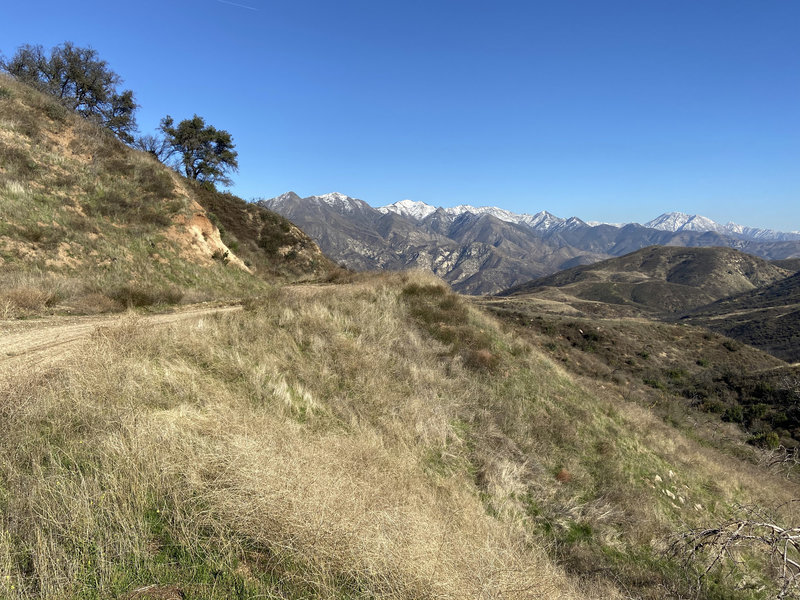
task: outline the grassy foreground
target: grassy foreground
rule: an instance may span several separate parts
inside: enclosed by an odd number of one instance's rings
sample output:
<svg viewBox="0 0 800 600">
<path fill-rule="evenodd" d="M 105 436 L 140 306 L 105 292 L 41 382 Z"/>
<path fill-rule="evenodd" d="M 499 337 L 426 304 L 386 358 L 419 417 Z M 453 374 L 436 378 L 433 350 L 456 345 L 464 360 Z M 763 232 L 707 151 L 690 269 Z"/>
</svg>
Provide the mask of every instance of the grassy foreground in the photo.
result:
<svg viewBox="0 0 800 600">
<path fill-rule="evenodd" d="M 647 411 L 604 389 L 586 389 L 542 353 L 430 277 L 404 274 L 362 278 L 348 285 L 277 288 L 246 311 L 153 330 L 139 327 L 135 318 L 99 332 L 74 361 L 46 371 L 5 377 L 0 384 L 0 559 L 0 598 L 164 598 L 170 588 L 189 598 L 609 598 L 646 597 L 768 598 L 772 571 L 754 555 L 744 554 L 736 572 L 714 571 L 698 592 L 692 569 L 666 551 L 678 532 L 730 517 L 736 504 L 779 503 L 797 496 L 796 484 L 687 439 Z M 797 520 L 788 506 L 779 518 Z"/>
</svg>

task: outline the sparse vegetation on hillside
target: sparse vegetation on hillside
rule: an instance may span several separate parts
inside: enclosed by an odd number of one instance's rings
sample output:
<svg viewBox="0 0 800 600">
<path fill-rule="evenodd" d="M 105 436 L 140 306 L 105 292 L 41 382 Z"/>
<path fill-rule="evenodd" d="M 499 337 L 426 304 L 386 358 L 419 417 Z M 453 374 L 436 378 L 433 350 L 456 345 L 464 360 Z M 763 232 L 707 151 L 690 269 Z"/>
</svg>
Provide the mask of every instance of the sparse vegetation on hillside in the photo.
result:
<svg viewBox="0 0 800 600">
<path fill-rule="evenodd" d="M 796 483 L 694 441 L 611 389 L 584 386 L 527 342 L 428 277 L 404 274 L 359 278 L 351 285 L 286 288 L 250 305 L 249 310 L 156 330 L 137 327 L 136 319 L 102 331 L 80 353 L 80 363 L 2 379 L 0 413 L 9 433 L 0 439 L 0 565 L 0 594 L 8 598 L 125 597 L 145 586 L 177 590 L 187 598 L 560 598 L 687 597 L 695 594 L 697 564 L 685 568 L 668 554 L 671 542 L 688 527 L 697 529 L 733 517 L 736 504 L 785 501 L 797 495 Z M 767 565 L 751 552 L 737 574 L 711 573 L 698 593 L 699 598 L 756 599 L 778 589 Z M 471 362 L 472 352 L 492 354 L 492 365 Z M 796 523 L 796 511 L 787 504 L 779 517 Z"/>
<path fill-rule="evenodd" d="M 767 286 L 745 293 L 726 298 L 712 304 L 700 307 L 683 316 L 682 321 L 705 327 L 761 349 L 789 362 L 800 362 L 800 272 Z"/>
<path fill-rule="evenodd" d="M 118 91 L 117 86 L 123 81 L 92 48 L 81 48 L 69 41 L 52 48 L 48 55 L 41 45 L 24 45 L 8 60 L 0 60 L 0 68 L 21 82 L 34 87 L 58 99 L 63 106 L 107 128 L 123 141 L 131 143 L 136 129 L 135 112 L 137 107 L 132 90 Z"/>
<path fill-rule="evenodd" d="M 223 242 L 257 273 L 269 277 L 297 279 L 318 277 L 322 273 L 332 272 L 336 268 L 319 250 L 315 244 L 287 219 L 254 203 L 250 203 L 226 193 L 221 193 L 200 184 L 192 187 L 198 203 L 208 212 L 210 218 L 218 228 Z"/>
<path fill-rule="evenodd" d="M 800 444 L 800 413 L 795 406 L 799 400 L 796 371 L 780 360 L 748 346 L 698 327 L 679 326 L 640 319 L 600 318 L 577 314 L 559 314 L 534 298 L 486 301 L 491 310 L 523 331 L 571 372 L 596 379 L 621 388 L 627 396 L 659 410 L 668 419 L 702 435 L 718 439 L 719 420 L 737 425 L 745 435 L 731 437 L 739 442 L 746 441 L 761 447 L 782 443 L 790 448 Z M 709 431 L 699 425 L 698 419 L 710 426 Z M 710 423 L 704 413 L 715 415 Z"/>
<path fill-rule="evenodd" d="M 246 273 L 235 252 L 221 241 L 203 206 L 214 204 L 213 212 L 224 215 L 228 206 L 243 219 L 281 219 L 263 209 L 244 210 L 240 199 L 197 187 L 176 175 L 148 154 L 132 150 L 104 128 L 77 116 L 52 98 L 2 74 L 0 82 L 0 317 L 21 317 L 55 310 L 80 313 L 103 312 L 131 306 L 237 298 L 266 292 L 269 281 L 323 276 L 330 265 L 311 241 L 296 228 L 281 233 L 277 250 L 266 254 L 242 235 L 242 243 L 257 274 Z M 256 233 L 269 242 L 278 228 L 262 226 Z M 235 217 L 226 228 L 236 230 Z"/>
<path fill-rule="evenodd" d="M 574 305 L 585 311 L 590 303 L 599 303 L 597 310 L 617 306 L 619 314 L 636 315 L 682 314 L 691 309 L 731 295 L 775 283 L 791 273 L 763 259 L 728 248 L 692 248 L 653 246 L 623 256 L 584 266 L 575 267 L 507 290 L 502 295 L 517 295 L 529 293 L 543 297 L 569 295 Z"/>
</svg>

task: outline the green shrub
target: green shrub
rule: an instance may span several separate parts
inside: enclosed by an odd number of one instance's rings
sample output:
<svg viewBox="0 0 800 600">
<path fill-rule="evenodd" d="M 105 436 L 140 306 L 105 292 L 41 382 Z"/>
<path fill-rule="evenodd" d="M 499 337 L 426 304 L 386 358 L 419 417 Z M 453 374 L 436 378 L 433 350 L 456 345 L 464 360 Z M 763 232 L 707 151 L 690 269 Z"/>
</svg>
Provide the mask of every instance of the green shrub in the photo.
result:
<svg viewBox="0 0 800 600">
<path fill-rule="evenodd" d="M 176 288 L 147 288 L 141 285 L 135 284 L 125 284 L 106 294 L 113 300 L 127 307 L 144 307 L 162 304 L 176 304 L 180 302 L 183 297 L 183 292 Z"/>
<path fill-rule="evenodd" d="M 722 346 L 726 349 L 731 352 L 737 352 L 740 348 L 742 346 L 733 340 L 727 340 L 723 341 Z"/>
<path fill-rule="evenodd" d="M 736 423 L 742 423 L 744 420 L 744 414 L 743 409 L 740 405 L 735 405 L 727 408 L 724 413 L 722 418 L 725 421 Z"/>
</svg>

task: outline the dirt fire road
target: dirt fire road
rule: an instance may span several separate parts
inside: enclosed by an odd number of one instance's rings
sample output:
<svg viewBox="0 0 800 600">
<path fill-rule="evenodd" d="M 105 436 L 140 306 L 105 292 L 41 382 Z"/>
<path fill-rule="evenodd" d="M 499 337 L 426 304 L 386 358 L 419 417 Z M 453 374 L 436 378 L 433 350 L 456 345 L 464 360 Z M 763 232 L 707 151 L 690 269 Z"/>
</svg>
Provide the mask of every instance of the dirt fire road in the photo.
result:
<svg viewBox="0 0 800 600">
<path fill-rule="evenodd" d="M 32 321 L 0 321 L 0 372 L 12 372 L 21 369 L 50 364 L 66 356 L 92 335 L 100 327 L 106 327 L 123 322 L 129 316 L 116 314 L 90 317 L 53 317 Z M 149 315 L 141 315 L 136 317 L 143 327 L 158 326 L 184 320 L 201 318 L 210 315 L 241 310 L 242 306 L 218 306 L 216 307 L 192 307 L 169 313 Z"/>
</svg>

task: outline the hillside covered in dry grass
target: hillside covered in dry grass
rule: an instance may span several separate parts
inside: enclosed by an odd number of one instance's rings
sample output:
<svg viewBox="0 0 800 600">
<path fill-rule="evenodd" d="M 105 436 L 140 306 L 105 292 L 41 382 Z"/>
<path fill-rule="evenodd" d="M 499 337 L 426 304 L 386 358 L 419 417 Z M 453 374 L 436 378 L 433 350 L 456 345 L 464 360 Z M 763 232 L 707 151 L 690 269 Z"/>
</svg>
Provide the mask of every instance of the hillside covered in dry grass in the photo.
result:
<svg viewBox="0 0 800 600">
<path fill-rule="evenodd" d="M 592 264 L 575 267 L 508 289 L 500 295 L 515 295 L 534 294 L 544 299 L 548 298 L 572 304 L 586 311 L 593 302 L 598 310 L 608 312 L 615 309 L 618 315 L 651 316 L 675 313 L 679 314 L 726 297 L 773 284 L 791 275 L 791 271 L 780 267 L 761 258 L 725 247 L 691 248 L 671 246 L 650 246 L 617 258 L 613 258 Z"/>
<path fill-rule="evenodd" d="M 754 511 L 785 534 L 798 522 L 798 484 L 791 465 L 764 466 L 769 454 L 719 411 L 709 410 L 700 428 L 679 417 L 667 393 L 709 378 L 701 359 L 720 363 L 720 370 L 780 367 L 778 359 L 725 347 L 721 337 L 709 336 L 714 352 L 694 359 L 698 336 L 631 322 L 610 332 L 588 329 L 592 321 L 534 320 L 539 307 L 494 306 L 501 319 L 422 274 L 348 275 L 348 283 L 319 284 L 337 271 L 310 240 L 283 217 L 189 181 L 32 89 L 0 76 L 0 324 L 49 312 L 92 313 L 205 300 L 244 300 L 245 310 L 187 316 L 155 326 L 134 311 L 101 323 L 87 339 L 77 337 L 52 363 L 0 365 L 0 597 L 12 599 L 178 599 L 278 598 L 385 599 L 661 598 L 758 599 L 794 592 L 796 546 L 743 543 L 720 550 L 695 533 L 733 526 Z"/>
<path fill-rule="evenodd" d="M 139 328 L 136 317 L 98 331 L 73 359 L 45 370 L 3 375 L 0 385 L 0 417 L 5 425 L 0 447 L 0 595 L 9 598 L 162 598 L 174 593 L 186 598 L 684 598 L 696 593 L 697 575 L 706 567 L 701 554 L 688 563 L 674 544 L 686 530 L 711 526 L 738 516 L 740 506 L 757 504 L 774 510 L 775 523 L 796 524 L 797 483 L 756 465 L 754 450 L 743 445 L 738 457 L 693 438 L 613 389 L 573 377 L 535 346 L 426 275 L 399 275 L 366 277 L 349 284 L 282 287 L 239 312 L 172 324 L 164 329 Z M 775 587 L 775 572 L 761 553 L 742 551 L 740 566 L 709 571 L 698 592 L 700 598 L 766 598 Z"/>
<path fill-rule="evenodd" d="M 328 272 L 333 266 L 307 236 L 279 215 L 181 177 L 147 153 L 130 149 L 107 130 L 62 107 L 57 101 L 4 75 L 0 75 L 0 318 L 31 315 L 54 310 L 77 313 L 106 312 L 132 306 L 238 298 L 263 291 L 269 282 L 315 278 Z"/>
</svg>

